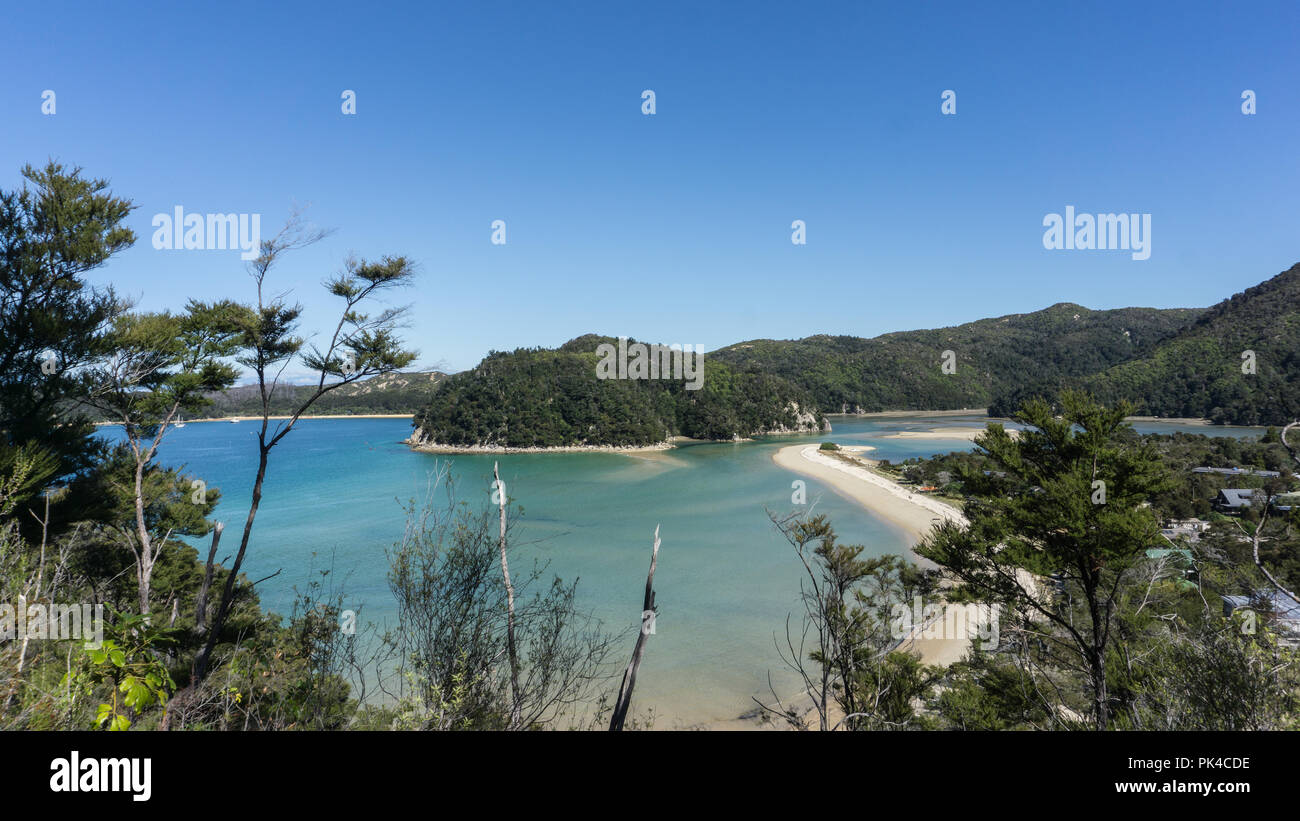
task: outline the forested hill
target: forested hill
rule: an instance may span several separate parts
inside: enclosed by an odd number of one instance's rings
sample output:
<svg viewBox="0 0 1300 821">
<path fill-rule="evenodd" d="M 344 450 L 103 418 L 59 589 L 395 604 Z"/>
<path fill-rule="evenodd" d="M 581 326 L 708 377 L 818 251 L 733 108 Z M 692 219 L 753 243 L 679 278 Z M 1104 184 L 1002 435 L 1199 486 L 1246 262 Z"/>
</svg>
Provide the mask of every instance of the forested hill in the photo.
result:
<svg viewBox="0 0 1300 821">
<path fill-rule="evenodd" d="M 1065 387 L 1086 387 L 1107 403 L 1128 398 L 1142 412 L 1155 415 L 1201 417 L 1234 424 L 1282 424 L 1300 416 L 1300 269 L 1300 265 L 1208 309 L 1090 309 L 1071 303 L 939 329 L 898 332 L 870 338 L 822 335 L 788 341 L 762 339 L 739 343 L 706 354 L 703 389 L 687 391 L 681 381 L 596 379 L 597 345 L 618 340 L 594 335 L 581 336 L 554 350 L 530 349 L 491 353 L 476 369 L 447 378 L 416 418 L 422 440 L 449 445 L 500 445 L 510 447 L 650 444 L 678 435 L 704 439 L 726 439 L 770 432 L 820 428 L 825 413 L 903 410 L 987 409 L 995 416 L 1008 415 L 1031 395 L 1055 399 Z M 942 367 L 951 351 L 952 373 Z M 1254 373 L 1242 371 L 1253 360 Z"/>
<path fill-rule="evenodd" d="M 1251 425 L 1284 424 L 1300 416 L 1300 263 L 1286 271 L 1206 310 L 1196 322 L 1155 347 L 1150 354 L 1112 368 L 1085 382 L 1101 399 L 1128 398 L 1142 401 L 1144 410 L 1153 415 L 1203 417 L 1222 423 Z M 1254 374 L 1242 370 L 1252 359 L 1245 352 L 1253 352 Z"/>
<path fill-rule="evenodd" d="M 586 334 L 556 349 L 519 349 L 512 352 L 492 352 L 474 369 L 448 377 L 415 418 L 417 439 L 429 445 L 527 447 L 629 446 L 658 444 L 673 436 L 718 440 L 777 432 L 820 430 L 826 423 L 820 413 L 808 411 L 812 403 L 807 392 L 776 375 L 738 371 L 705 355 L 701 388 L 688 390 L 684 379 L 597 379 L 598 344 L 618 344 L 616 339 Z"/>
<path fill-rule="evenodd" d="M 1130 308 L 1096 311 L 1070 303 L 1060 303 L 1040 311 L 981 320 L 947 328 L 890 333 L 872 338 L 821 335 L 793 341 L 757 340 L 732 345 L 710 354 L 714 362 L 724 362 L 743 372 L 761 372 L 779 376 L 807 390 L 822 412 L 872 412 L 886 410 L 934 410 L 995 407 L 1033 393 L 1055 394 L 1059 387 L 1154 350 L 1157 343 L 1193 323 L 1201 310 Z M 952 351 L 955 370 L 948 375 L 941 368 L 945 351 Z"/>
<path fill-rule="evenodd" d="M 339 387 L 322 396 L 311 408 L 312 415 L 353 414 L 412 414 L 426 403 L 446 374 L 437 371 L 385 374 Z M 240 385 L 207 396 L 213 402 L 209 414 L 214 417 L 255 416 L 262 412 L 259 390 L 256 385 Z M 315 388 L 314 384 L 309 386 L 279 385 L 271 402 L 271 414 L 276 415 L 292 413 Z"/>
</svg>

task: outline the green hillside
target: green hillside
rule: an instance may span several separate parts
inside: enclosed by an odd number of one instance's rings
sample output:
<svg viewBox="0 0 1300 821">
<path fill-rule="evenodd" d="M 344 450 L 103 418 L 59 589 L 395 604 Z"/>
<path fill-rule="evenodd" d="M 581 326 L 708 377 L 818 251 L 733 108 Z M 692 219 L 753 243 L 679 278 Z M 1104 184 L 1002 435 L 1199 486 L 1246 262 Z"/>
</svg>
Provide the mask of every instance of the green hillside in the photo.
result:
<svg viewBox="0 0 1300 821">
<path fill-rule="evenodd" d="M 327 393 L 312 406 L 311 415 L 353 414 L 412 414 L 426 403 L 446 374 L 431 371 L 387 374 L 342 386 Z M 241 385 L 208 396 L 213 401 L 209 415 L 219 417 L 260 415 L 263 410 L 257 385 Z M 312 386 L 280 385 L 271 402 L 271 414 L 276 415 L 291 414 L 316 387 Z"/>
<path fill-rule="evenodd" d="M 793 341 L 758 340 L 731 345 L 710 355 L 745 372 L 763 372 L 779 376 L 806 389 L 823 412 L 872 412 L 886 410 L 933 410 L 990 407 L 1028 393 L 1054 392 L 1062 385 L 1149 352 L 1160 341 L 1190 324 L 1201 314 L 1199 310 L 1130 308 L 1096 311 L 1065 302 L 1037 312 L 986 319 L 947 328 L 892 333 L 868 339 L 848 336 L 815 336 Z M 940 369 L 944 350 L 955 354 L 955 372 L 947 375 Z"/>
<path fill-rule="evenodd" d="M 424 440 L 450 445 L 496 444 L 511 447 L 651 444 L 678 435 L 704 439 L 727 439 L 777 431 L 817 429 L 826 413 L 902 410 L 987 409 L 994 415 L 1008 415 L 1028 396 L 1056 397 L 1066 387 L 1086 387 L 1107 403 L 1128 398 L 1143 412 L 1163 416 L 1191 416 L 1238 424 L 1281 424 L 1300 415 L 1300 265 L 1209 309 L 1132 308 L 1093 310 L 1071 303 L 944 328 L 891 333 L 872 338 L 820 335 L 798 340 L 759 339 L 735 344 L 705 355 L 705 378 L 701 391 L 686 390 L 681 381 L 597 380 L 597 346 L 614 338 L 586 334 L 554 350 L 530 349 L 492 353 L 474 370 L 448 377 L 415 419 Z M 1243 351 L 1254 351 L 1256 373 L 1242 373 Z M 943 372 L 946 351 L 952 351 L 955 372 Z"/>
<path fill-rule="evenodd" d="M 806 412 L 812 402 L 806 391 L 770 374 L 740 372 L 704 356 L 704 380 L 700 390 L 687 390 L 683 381 L 665 380 L 597 379 L 597 344 L 617 344 L 614 338 L 586 335 L 553 350 L 540 348 L 490 353 L 475 369 L 448 377 L 414 421 L 426 442 L 455 446 L 554 447 L 590 445 L 630 446 L 655 444 L 674 436 L 716 440 L 792 430 L 820 430 L 824 424 L 822 414 Z"/>
<path fill-rule="evenodd" d="M 1189 327 L 1161 343 L 1147 356 L 1116 366 L 1084 382 L 1101 399 L 1129 398 L 1150 414 L 1164 416 L 1206 417 L 1216 422 L 1248 425 L 1285 424 L 1300 415 L 1300 263 L 1275 277 L 1213 306 Z M 1255 374 L 1243 373 L 1245 351 L 1254 351 Z"/>
</svg>

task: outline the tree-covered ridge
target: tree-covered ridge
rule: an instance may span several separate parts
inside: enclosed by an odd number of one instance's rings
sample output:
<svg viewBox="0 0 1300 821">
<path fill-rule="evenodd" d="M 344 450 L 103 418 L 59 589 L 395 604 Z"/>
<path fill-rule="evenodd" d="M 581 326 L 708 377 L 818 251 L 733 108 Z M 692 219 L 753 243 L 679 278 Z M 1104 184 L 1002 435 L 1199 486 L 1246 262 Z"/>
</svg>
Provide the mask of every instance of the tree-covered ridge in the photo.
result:
<svg viewBox="0 0 1300 821">
<path fill-rule="evenodd" d="M 1115 366 L 1087 381 L 1087 386 L 1103 399 L 1128 398 L 1153 415 L 1209 418 L 1215 422 L 1250 425 L 1285 424 L 1300 414 L 1300 263 L 1265 282 L 1241 292 L 1205 311 L 1196 322 L 1158 345 L 1148 356 Z M 1246 351 L 1253 351 L 1254 373 L 1243 372 Z"/>
<path fill-rule="evenodd" d="M 990 407 L 1008 396 L 1054 391 L 1071 380 L 1090 375 L 1143 354 L 1196 319 L 1200 310 L 1132 308 L 1096 311 L 1069 303 L 1059 303 L 1041 311 L 980 320 L 947 328 L 890 333 L 872 338 L 818 335 L 799 340 L 757 340 L 735 344 L 710 354 L 714 362 L 725 362 L 743 371 L 772 373 L 806 389 L 823 412 L 872 412 L 886 410 L 933 410 Z M 945 350 L 954 352 L 956 369 L 946 374 L 941 368 Z"/>
<path fill-rule="evenodd" d="M 1190 416 L 1240 424 L 1282 424 L 1300 412 L 1300 265 L 1209 309 L 1126 308 L 1096 311 L 1062 302 L 1040 311 L 985 319 L 952 327 L 891 333 L 872 338 L 820 335 L 797 340 L 758 339 L 732 345 L 705 355 L 710 371 L 706 389 L 693 398 L 670 382 L 590 385 L 596 346 L 618 340 L 589 333 L 564 344 L 541 366 L 542 350 L 514 353 L 533 357 L 528 368 L 512 363 L 461 380 L 456 394 L 433 403 L 424 434 L 444 444 L 644 444 L 673 435 L 720 439 L 794 427 L 794 407 L 814 413 L 987 408 L 995 417 L 1009 414 L 1030 397 L 1057 398 L 1063 389 L 1084 386 L 1111 404 L 1127 398 L 1139 411 L 1164 416 Z M 504 407 L 505 388 L 496 385 L 497 403 L 486 401 L 492 378 L 529 386 L 521 395 L 546 399 Z M 1243 353 L 1253 352 L 1254 373 L 1243 372 Z M 942 367 L 950 351 L 952 368 Z"/>
<path fill-rule="evenodd" d="M 390 414 L 413 413 L 426 403 L 446 374 L 436 371 L 385 374 L 342 386 L 319 399 L 313 406 L 313 415 L 348 414 Z M 211 400 L 210 415 L 216 417 L 257 415 L 263 411 L 257 385 L 240 385 L 207 396 Z M 306 385 L 281 385 L 271 399 L 271 414 L 290 414 L 315 387 Z"/>
<path fill-rule="evenodd" d="M 779 376 L 739 371 L 703 356 L 704 382 L 700 390 L 687 390 L 682 379 L 597 379 L 597 346 L 603 343 L 618 344 L 616 339 L 586 334 L 554 350 L 539 348 L 490 353 L 475 369 L 448 377 L 414 420 L 423 442 L 457 446 L 548 447 L 587 446 L 636 446 L 656 444 L 674 436 L 716 440 L 794 430 L 819 430 L 826 424 L 807 393 Z"/>
</svg>

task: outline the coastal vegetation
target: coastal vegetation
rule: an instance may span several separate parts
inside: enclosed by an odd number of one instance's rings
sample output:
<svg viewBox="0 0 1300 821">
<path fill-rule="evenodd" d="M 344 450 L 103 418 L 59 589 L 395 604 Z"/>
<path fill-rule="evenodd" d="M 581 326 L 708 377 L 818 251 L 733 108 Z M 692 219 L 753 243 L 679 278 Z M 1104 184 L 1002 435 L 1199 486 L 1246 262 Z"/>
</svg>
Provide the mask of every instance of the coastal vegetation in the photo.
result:
<svg viewBox="0 0 1300 821">
<path fill-rule="evenodd" d="M 1126 308 L 1097 311 L 1064 302 L 1036 312 L 985 319 L 947 328 L 898 332 L 875 337 L 815 336 L 797 340 L 758 339 L 731 345 L 707 354 L 702 390 L 693 391 L 674 380 L 596 379 L 597 347 L 617 340 L 588 333 L 554 350 L 536 348 L 492 353 L 473 370 L 452 376 L 416 415 L 417 441 L 448 446 L 536 448 L 580 446 L 645 446 L 679 436 L 700 439 L 744 438 L 765 433 L 817 430 L 826 414 L 910 410 L 987 409 L 992 416 L 1009 416 L 1030 398 L 1057 401 L 1064 391 L 1085 387 L 1108 404 L 1130 401 L 1135 413 L 1206 418 L 1218 423 L 1283 425 L 1300 413 L 1300 308 L 1300 265 L 1209 309 Z"/>
<path fill-rule="evenodd" d="M 312 406 L 312 415 L 412 414 L 425 404 L 446 374 L 438 371 L 421 372 L 393 372 L 346 384 L 318 399 Z M 257 416 L 263 411 L 259 392 L 256 385 L 238 385 L 207 395 L 210 402 L 205 414 L 216 418 Z M 303 404 L 314 388 L 310 385 L 280 384 L 267 405 L 271 415 L 288 415 Z"/>
<path fill-rule="evenodd" d="M 315 347 L 297 333 L 304 309 L 278 295 L 274 274 L 297 251 L 324 236 L 294 215 L 249 264 L 255 292 L 249 301 L 191 302 L 180 312 L 138 312 L 109 288 L 97 289 L 85 277 L 136 239 L 122 223 L 132 204 L 111 194 L 106 183 L 54 163 L 24 170 L 25 188 L 0 194 L 0 355 L 8 365 L 0 389 L 0 729 L 160 729 L 535 728 L 574 718 L 604 680 L 598 673 L 610 639 L 574 605 L 576 584 L 546 575 L 544 564 L 517 573 L 509 610 L 500 607 L 505 556 L 519 551 L 508 535 L 506 498 L 500 499 L 500 534 L 489 533 L 490 514 L 459 504 L 411 506 L 411 527 L 389 555 L 393 592 L 400 605 L 398 624 L 388 636 L 356 623 L 360 613 L 325 564 L 286 614 L 267 613 L 243 568 L 277 447 L 316 403 L 336 392 L 399 372 L 415 358 L 396 334 L 405 309 L 382 305 L 384 295 L 410 282 L 412 265 L 402 256 L 350 260 L 324 285 L 340 306 L 333 334 Z M 252 504 L 230 556 L 219 552 L 224 523 L 212 519 L 222 495 L 198 476 L 161 464 L 181 414 L 202 415 L 235 378 L 237 365 L 254 375 L 258 458 L 253 466 Z M 320 375 L 314 384 L 280 392 L 279 374 L 294 363 Z M 50 619 L 65 602 L 102 604 L 95 619 Z M 125 433 L 117 446 L 94 436 L 92 416 L 115 420 Z M 211 537 L 205 557 L 187 540 Z M 511 665 L 504 670 L 502 647 L 508 640 Z"/>
<path fill-rule="evenodd" d="M 1293 267 L 1206 310 L 1193 323 L 1164 340 L 1146 354 L 1098 373 L 1082 383 L 1098 396 L 1109 401 L 1125 397 L 1140 401 L 1145 413 L 1163 416 L 1206 418 L 1217 423 L 1244 425 L 1284 425 L 1300 415 L 1300 263 Z"/>
<path fill-rule="evenodd" d="M 647 634 L 643 628 L 621 689 L 608 662 L 620 639 L 577 605 L 578 581 L 559 578 L 514 535 L 518 501 L 496 479 L 492 504 L 459 500 L 445 473 L 408 510 L 407 530 L 386 555 L 398 623 L 383 636 L 358 621 L 360 612 L 326 561 L 286 614 L 267 613 L 246 570 L 264 494 L 272 496 L 280 443 L 332 397 L 371 403 L 364 389 L 432 391 L 416 418 L 418 442 L 470 446 L 654 445 L 676 436 L 718 440 L 823 428 L 825 407 L 859 410 L 895 402 L 952 405 L 1066 374 L 1066 381 L 1160 360 L 1161 350 L 1215 334 L 1240 311 L 1282 316 L 1281 325 L 1257 324 L 1231 345 L 1286 326 L 1291 277 L 1211 312 L 1085 312 L 1077 306 L 874 341 L 821 337 L 706 354 L 698 391 L 678 379 L 598 379 L 599 346 L 617 341 L 588 334 L 557 348 L 493 352 L 472 372 L 399 379 L 416 357 L 398 334 L 406 311 L 388 301 L 413 280 L 413 261 L 399 255 L 347 259 L 324 287 L 338 310 L 316 347 L 299 334 L 304 308 L 280 295 L 276 274 L 324 235 L 294 215 L 250 263 L 251 293 L 145 312 L 87 278 L 136 239 L 124 222 L 133 205 L 81 171 L 51 163 L 24 171 L 25 187 L 0 194 L 0 602 L 44 612 L 65 601 L 104 604 L 103 642 L 93 647 L 45 632 L 0 638 L 0 727 L 8 729 L 525 729 L 646 725 L 630 701 Z M 940 524 L 917 549 L 938 571 L 841 542 L 827 518 L 809 515 L 772 518 L 804 569 L 801 619 L 786 634 L 784 658 L 805 687 L 806 702 L 775 691 L 760 711 L 787 726 L 827 729 L 1277 729 L 1297 726 L 1297 658 L 1264 594 L 1295 589 L 1300 572 L 1300 520 L 1295 509 L 1266 503 L 1295 486 L 1295 444 L 1275 429 L 1256 441 L 1137 434 L 1122 421 L 1132 406 L 1066 391 L 1055 402 L 1027 399 L 1013 413 L 1026 432 L 1014 437 L 995 422 L 976 440 L 977 452 L 887 466 L 884 472 L 961 499 L 966 521 Z M 251 403 L 257 459 L 249 465 L 252 504 L 224 554 L 220 491 L 186 468 L 167 466 L 168 438 L 183 415 L 209 414 L 242 371 L 253 379 L 238 401 Z M 1002 614 L 1001 641 L 946 667 L 926 663 L 900 646 L 887 614 L 917 597 L 996 605 Z M 1261 492 L 1263 505 L 1220 511 L 1213 497 L 1231 486 Z M 1256 343 L 1261 373 L 1293 385 L 1282 351 Z M 1286 416 L 1290 393 L 1271 401 L 1251 388 L 1239 407 Z M 653 628 L 658 531 L 640 619 Z M 1165 534 L 1167 519 L 1206 518 L 1196 537 Z M 116 445 L 94 435 L 94 418 L 115 420 L 124 435 Z M 293 366 L 319 375 L 310 385 L 284 386 L 279 376 Z M 1262 618 L 1249 621 L 1221 604 L 1242 597 Z M 944 374 L 935 350 L 956 352 L 956 371 Z M 1195 472 L 1198 467 L 1255 469 L 1244 473 Z M 822 458 L 853 461 L 842 448 Z"/>
<path fill-rule="evenodd" d="M 536 348 L 490 353 L 475 369 L 448 377 L 415 419 L 417 441 L 429 444 L 480 447 L 646 446 L 661 443 L 673 437 L 714 440 L 738 439 L 767 433 L 814 432 L 826 426 L 823 415 L 813 410 L 809 394 L 777 375 L 740 371 L 705 358 L 703 388 L 691 391 L 683 381 L 671 379 L 597 379 L 598 345 L 618 343 L 614 338 L 585 335 L 554 350 Z"/>
<path fill-rule="evenodd" d="M 917 710 L 918 700 L 934 686 L 940 672 L 901 648 L 890 626 L 897 606 L 909 607 L 914 597 L 933 595 L 939 575 L 916 567 L 899 556 L 863 557 L 864 545 L 842 544 L 826 516 L 800 513 L 781 515 L 768 512 L 772 522 L 794 550 L 804 570 L 799 597 L 803 612 L 797 628 L 788 624 L 777 643 L 784 664 L 798 675 L 806 698 L 787 700 L 773 690 L 770 700 L 755 699 L 764 719 L 798 730 L 883 730 L 930 726 L 930 721 Z"/>
<path fill-rule="evenodd" d="M 1063 302 L 1040 311 L 986 319 L 947 328 L 891 333 L 872 338 L 823 335 L 788 341 L 763 339 L 734 344 L 709 354 L 713 362 L 724 362 L 742 371 L 777 375 L 805 389 L 823 413 L 855 413 L 899 410 L 985 409 L 1003 397 L 1032 389 L 1042 391 L 1100 371 L 1153 349 L 1156 343 L 1192 322 L 1201 313 L 1197 310 L 1132 308 L 1098 311 Z M 950 366 L 945 368 L 945 352 L 951 352 Z"/>
<path fill-rule="evenodd" d="M 1126 426 L 1116 431 L 1116 440 L 1147 449 L 1165 469 L 1167 482 L 1148 496 L 1152 508 L 1163 521 L 1204 520 L 1208 531 L 1197 538 L 1201 544 L 1220 543 L 1218 548 L 1240 560 L 1247 559 L 1249 540 L 1241 540 L 1262 519 L 1263 505 L 1253 505 L 1227 515 L 1215 508 L 1216 496 L 1227 487 L 1260 491 L 1267 498 L 1283 498 L 1300 488 L 1296 462 L 1281 441 L 1278 429 L 1268 429 L 1262 437 L 1218 437 L 1179 432 L 1172 434 L 1139 434 Z M 933 486 L 935 494 L 965 501 L 975 494 L 975 486 L 991 477 L 1004 478 L 1005 472 L 986 451 L 979 449 L 879 464 L 883 469 L 908 486 Z M 1300 588 L 1300 520 L 1290 511 L 1278 511 L 1267 520 L 1270 538 L 1261 545 L 1262 563 L 1292 590 Z M 1230 473 L 1206 471 L 1197 468 L 1235 469 Z M 1163 536 L 1154 542 L 1164 544 Z"/>
<path fill-rule="evenodd" d="M 1067 394 L 1059 417 L 1045 401 L 1029 402 L 1015 417 L 1027 427 L 1012 438 L 1000 424 L 992 423 L 976 443 L 999 470 L 966 476 L 971 501 L 963 508 L 970 524 L 940 523 L 916 551 L 938 565 L 955 583 L 947 595 L 956 600 L 975 599 L 999 606 L 1009 621 L 1050 639 L 1052 656 L 1063 668 L 1081 672 L 1089 694 L 1087 713 L 1098 730 L 1110 728 L 1114 712 L 1106 666 L 1125 584 L 1158 536 L 1158 519 L 1145 502 L 1168 486 L 1164 468 L 1153 452 L 1141 443 L 1122 443 L 1116 435 L 1130 409 L 1125 405 L 1105 409 L 1076 394 Z M 1074 594 L 1063 600 L 1051 590 L 1049 580 Z"/>
<path fill-rule="evenodd" d="M 961 497 L 967 522 L 943 521 L 915 549 L 938 568 L 929 586 L 950 606 L 974 602 L 999 608 L 999 636 L 991 645 L 975 638 L 969 655 L 941 670 L 918 668 L 897 685 L 920 705 L 912 715 L 868 707 L 864 719 L 899 721 L 895 727 L 970 729 L 1293 729 L 1300 725 L 1300 657 L 1293 622 L 1276 619 L 1272 602 L 1294 602 L 1300 541 L 1300 517 L 1263 505 L 1229 516 L 1211 512 L 1203 527 L 1162 529 L 1170 520 L 1206 510 L 1222 474 L 1192 472 L 1199 466 L 1276 466 L 1279 476 L 1232 477 L 1233 484 L 1251 480 L 1274 490 L 1294 485 L 1297 449 L 1273 431 L 1256 441 L 1136 434 L 1123 421 L 1127 406 L 1107 407 L 1084 395 L 1067 392 L 1060 408 L 1032 401 L 1014 415 L 1026 430 L 1014 438 L 995 422 L 976 441 L 977 451 L 903 462 L 902 475 L 912 482 L 944 482 L 944 491 Z M 856 583 L 829 596 L 834 608 L 809 611 L 817 634 L 842 632 L 840 599 L 855 602 L 854 611 L 877 615 L 898 602 L 896 593 Z M 859 688 L 858 677 L 819 649 L 807 657 L 837 695 Z M 793 533 L 814 532 L 828 547 L 816 565 L 829 574 L 836 563 L 833 532 L 817 521 L 798 524 Z M 863 660 L 879 664 L 894 650 L 863 645 Z M 1221 606 L 1233 597 L 1251 605 L 1243 611 Z M 854 703 L 875 705 L 867 690 Z"/>
</svg>

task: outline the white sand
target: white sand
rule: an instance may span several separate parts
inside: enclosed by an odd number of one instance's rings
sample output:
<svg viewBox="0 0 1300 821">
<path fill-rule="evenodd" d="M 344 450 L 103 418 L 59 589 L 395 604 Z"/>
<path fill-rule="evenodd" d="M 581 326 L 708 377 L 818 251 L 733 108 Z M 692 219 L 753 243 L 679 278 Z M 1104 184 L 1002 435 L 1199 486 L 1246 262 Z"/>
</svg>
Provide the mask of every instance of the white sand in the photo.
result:
<svg viewBox="0 0 1300 821">
<path fill-rule="evenodd" d="M 838 491 L 905 532 L 914 544 L 929 533 L 934 525 L 946 519 L 965 525 L 968 521 L 955 507 L 931 497 L 913 492 L 863 466 L 853 465 L 818 450 L 818 446 L 796 445 L 780 449 L 772 458 L 778 466 L 824 481 Z M 898 648 L 917 652 L 922 662 L 929 665 L 946 666 L 960 660 L 966 655 L 971 643 L 968 639 L 948 639 L 920 636 L 922 626 L 917 625 L 910 636 Z"/>
<path fill-rule="evenodd" d="M 939 427 L 928 430 L 920 431 L 901 431 L 881 435 L 882 438 L 917 439 L 930 440 L 965 440 L 972 441 L 987 430 L 983 427 Z M 1013 429 L 1008 429 L 1007 433 L 1014 438 L 1019 432 Z"/>
</svg>

